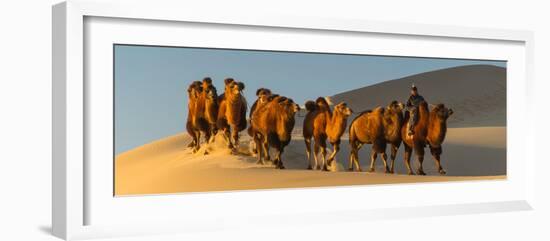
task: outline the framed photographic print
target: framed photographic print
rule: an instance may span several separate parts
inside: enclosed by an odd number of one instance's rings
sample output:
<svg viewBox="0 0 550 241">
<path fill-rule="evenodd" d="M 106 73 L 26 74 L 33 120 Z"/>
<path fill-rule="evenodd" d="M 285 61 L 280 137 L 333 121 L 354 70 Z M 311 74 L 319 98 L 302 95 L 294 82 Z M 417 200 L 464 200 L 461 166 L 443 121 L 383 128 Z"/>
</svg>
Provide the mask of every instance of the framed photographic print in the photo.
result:
<svg viewBox="0 0 550 241">
<path fill-rule="evenodd" d="M 409 217 L 521 210 L 531 209 L 534 156 L 528 144 L 533 142 L 533 130 L 524 126 L 529 112 L 533 34 L 526 31 L 484 29 L 414 24 L 272 16 L 204 16 L 177 3 L 159 6 L 152 3 L 127 4 L 68 1 L 53 7 L 53 116 L 54 120 L 53 173 L 53 228 L 55 236 L 70 239 L 158 233 L 189 232 L 271 223 L 332 222 L 353 219 L 361 220 L 385 217 Z M 157 12 L 146 11 L 155 5 Z"/>
</svg>

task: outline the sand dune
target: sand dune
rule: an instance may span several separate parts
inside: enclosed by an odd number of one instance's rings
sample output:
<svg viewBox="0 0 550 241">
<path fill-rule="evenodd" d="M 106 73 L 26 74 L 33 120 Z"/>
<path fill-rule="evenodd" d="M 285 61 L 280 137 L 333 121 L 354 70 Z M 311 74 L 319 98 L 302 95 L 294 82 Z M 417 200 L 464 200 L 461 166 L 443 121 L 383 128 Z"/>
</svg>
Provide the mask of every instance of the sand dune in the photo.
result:
<svg viewBox="0 0 550 241">
<path fill-rule="evenodd" d="M 443 147 L 442 164 L 447 172 L 447 176 L 439 176 L 435 168 L 434 162 L 428 150 L 425 157 L 424 168 L 429 176 L 408 176 L 402 159 L 403 147 L 400 148 L 396 162 L 396 174 L 383 174 L 383 165 L 381 160 L 377 160 L 377 173 L 355 172 L 347 172 L 349 149 L 346 133 L 343 137 L 343 141 L 333 172 L 326 172 L 306 170 L 305 148 L 301 134 L 304 112 L 297 115 L 292 143 L 286 148 L 283 158 L 287 170 L 277 170 L 271 165 L 256 165 L 256 158 L 250 155 L 250 140 L 245 131 L 241 133 L 242 146 L 239 155 L 231 155 L 222 137 L 217 137 L 216 142 L 202 148 L 198 153 L 194 154 L 186 146 L 192 140 L 185 132 L 150 143 L 118 155 L 115 161 L 115 195 L 193 192 L 278 188 L 288 188 L 421 182 L 435 182 L 469 180 L 503 179 L 506 173 L 506 70 L 499 67 L 484 65 L 476 65 L 446 69 L 420 74 L 334 95 L 333 102 L 346 101 L 356 112 L 378 106 L 387 104 L 394 99 L 406 100 L 411 82 L 419 86 L 421 94 L 425 96 L 430 103 L 444 103 L 454 109 L 455 113 L 449 120 L 449 130 Z M 366 145 L 360 150 L 359 157 L 363 170 L 368 170 L 370 151 L 370 145 Z M 416 167 L 416 158 L 412 158 L 413 167 Z M 204 156 L 206 150 L 209 154 Z"/>
<path fill-rule="evenodd" d="M 506 126 L 506 68 L 489 65 L 473 65 L 445 69 L 423 73 L 399 79 L 386 81 L 381 83 L 337 94 L 331 97 L 334 102 L 346 101 L 354 111 L 358 112 L 378 106 L 385 106 L 393 100 L 405 102 L 409 95 L 409 90 L 412 83 L 418 86 L 420 94 L 431 104 L 442 103 L 450 107 L 455 111 L 455 115 L 449 119 L 449 127 L 499 126 Z"/>
<path fill-rule="evenodd" d="M 326 172 L 306 170 L 307 165 L 305 156 L 303 140 L 296 136 L 283 155 L 286 170 L 277 170 L 271 165 L 258 165 L 255 158 L 250 155 L 248 149 L 249 139 L 244 136 L 240 155 L 230 155 L 222 137 L 218 136 L 215 143 L 201 149 L 198 153 L 194 154 L 186 146 L 190 141 L 188 134 L 184 133 L 153 142 L 117 156 L 115 167 L 115 191 L 117 195 L 214 191 L 278 188 L 314 187 L 329 186 L 403 183 L 418 182 L 435 182 L 465 180 L 500 179 L 505 178 L 506 162 L 505 142 L 498 138 L 494 138 L 490 141 L 482 143 L 471 141 L 480 139 L 486 135 L 505 136 L 505 129 L 501 127 L 481 128 L 461 128 L 449 130 L 449 134 L 443 157 L 443 164 L 448 172 L 447 176 L 438 176 L 433 161 L 429 155 L 426 159 L 424 167 L 429 176 L 412 176 L 404 175 L 405 169 L 400 152 L 396 162 L 396 171 L 401 174 L 382 174 L 383 166 L 380 159 L 377 163 L 377 173 L 346 172 L 349 150 L 345 143 L 337 158 L 337 172 Z M 360 151 L 361 167 L 366 171 L 368 165 L 369 147 L 367 146 Z M 210 152 L 207 156 L 203 154 L 206 149 Z"/>
</svg>

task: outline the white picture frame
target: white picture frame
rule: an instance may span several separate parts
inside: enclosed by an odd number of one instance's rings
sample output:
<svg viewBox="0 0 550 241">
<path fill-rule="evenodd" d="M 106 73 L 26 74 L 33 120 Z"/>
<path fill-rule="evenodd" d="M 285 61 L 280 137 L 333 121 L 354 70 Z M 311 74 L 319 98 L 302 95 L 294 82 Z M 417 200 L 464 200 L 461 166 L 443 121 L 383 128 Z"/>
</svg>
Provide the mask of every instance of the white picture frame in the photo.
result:
<svg viewBox="0 0 550 241">
<path fill-rule="evenodd" d="M 225 16 L 208 16 L 188 8 L 182 3 L 173 2 L 160 4 L 150 3 L 99 2 L 73 0 L 53 6 L 53 71 L 53 114 L 52 220 L 53 234 L 64 239 L 75 239 L 127 235 L 197 231 L 252 225 L 272 224 L 289 225 L 302 222 L 317 223 L 390 218 L 411 217 L 522 210 L 532 209 L 534 194 L 534 174 L 535 158 L 530 143 L 534 143 L 534 130 L 530 128 L 515 140 L 509 136 L 519 136 L 514 130 L 525 121 L 521 118 L 532 111 L 528 108 L 520 108 L 532 102 L 528 94 L 532 91 L 533 34 L 528 31 L 487 29 L 463 27 L 363 21 L 344 19 L 328 19 L 270 15 Z M 225 192 L 184 195 L 168 195 L 133 197 L 122 200 L 103 195 L 107 183 L 90 181 L 85 173 L 93 166 L 84 159 L 91 154 L 87 136 L 87 115 L 90 107 L 86 100 L 85 69 L 89 67 L 86 54 L 86 20 L 94 18 L 124 19 L 128 21 L 155 22 L 150 28 L 167 23 L 220 25 L 225 29 L 250 27 L 256 30 L 275 29 L 280 32 L 298 30 L 305 33 L 312 30 L 317 34 L 338 33 L 377 34 L 399 38 L 415 38 L 443 40 L 454 40 L 458 47 L 461 42 L 476 41 L 490 46 L 498 42 L 504 45 L 513 45 L 507 60 L 512 62 L 508 74 L 508 96 L 514 96 L 514 103 L 508 102 L 508 145 L 514 147 L 508 149 L 508 168 L 506 180 L 475 182 L 465 182 L 395 185 L 384 185 L 323 188 Z M 387 203 L 382 199 L 356 198 L 348 208 L 327 207 L 321 211 L 317 205 L 309 206 L 307 201 L 332 197 L 335 201 L 356 196 L 361 197 L 378 197 L 388 195 Z M 412 198 L 407 202 L 392 200 L 398 191 L 417 196 L 431 197 L 447 189 L 470 194 L 460 199 L 454 199 L 452 194 L 438 200 L 423 201 L 419 198 Z M 270 205 L 254 206 L 251 202 L 269 202 L 286 195 L 300 201 L 293 203 L 300 210 L 294 210 L 284 202 L 279 209 Z M 116 218 L 117 213 L 131 214 L 133 220 Z M 209 206 L 216 210 L 205 214 L 202 210 Z M 132 41 L 163 41 L 152 39 L 136 40 L 138 36 Z M 499 57 L 498 48 L 494 47 L 494 56 Z M 90 216 L 100 217 L 96 221 L 90 222 Z M 166 206 L 162 209 L 155 207 L 155 203 Z M 368 201 L 371 206 L 359 205 Z M 492 56 L 489 49 L 485 56 Z M 278 49 L 286 48 L 283 43 Z M 183 212 L 186 217 L 179 217 Z"/>
</svg>

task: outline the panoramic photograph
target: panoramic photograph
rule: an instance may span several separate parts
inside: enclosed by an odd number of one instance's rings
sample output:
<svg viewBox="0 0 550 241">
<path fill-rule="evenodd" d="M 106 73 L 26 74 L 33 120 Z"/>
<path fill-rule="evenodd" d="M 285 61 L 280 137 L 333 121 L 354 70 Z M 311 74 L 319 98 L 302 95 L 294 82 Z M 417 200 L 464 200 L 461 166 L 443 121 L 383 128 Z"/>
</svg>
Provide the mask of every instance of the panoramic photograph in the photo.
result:
<svg viewBox="0 0 550 241">
<path fill-rule="evenodd" d="M 156 46 L 115 44 L 114 49 L 114 196 L 156 194 L 366 185 L 506 179 L 506 61 L 371 55 Z"/>
</svg>

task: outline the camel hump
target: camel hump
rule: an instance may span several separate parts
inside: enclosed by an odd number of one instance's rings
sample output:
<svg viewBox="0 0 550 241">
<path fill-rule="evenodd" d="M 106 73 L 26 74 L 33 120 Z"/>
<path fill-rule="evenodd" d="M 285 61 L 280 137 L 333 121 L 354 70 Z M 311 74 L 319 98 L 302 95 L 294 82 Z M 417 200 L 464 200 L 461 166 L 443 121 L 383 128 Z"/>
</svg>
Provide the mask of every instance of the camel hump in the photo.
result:
<svg viewBox="0 0 550 241">
<path fill-rule="evenodd" d="M 308 112 L 314 111 L 316 109 L 316 105 L 314 101 L 309 100 L 309 102 L 308 100 L 305 104 L 305 107 Z"/>
<path fill-rule="evenodd" d="M 375 109 L 371 110 L 367 110 L 365 113 L 377 115 L 383 115 L 385 111 L 385 108 L 381 107 L 376 107 Z"/>
<path fill-rule="evenodd" d="M 366 110 L 359 113 L 352 121 L 350 125 L 350 129 L 351 127 L 355 122 L 361 118 L 365 117 L 363 116 L 370 114 L 368 113 L 372 113 L 372 110 L 368 109 L 370 110 Z"/>
<path fill-rule="evenodd" d="M 209 84 L 209 85 L 212 84 L 212 79 L 209 77 L 205 77 L 204 79 L 203 77 L 202 83 Z"/>
<path fill-rule="evenodd" d="M 433 109 L 436 110 L 444 109 L 445 107 L 446 106 L 442 103 L 437 103 L 439 104 L 435 104 Z"/>
<path fill-rule="evenodd" d="M 419 106 L 423 107 L 428 110 L 429 108 L 428 109 L 429 105 L 428 107 L 428 102 L 427 102 L 424 100 L 422 100 L 419 104 Z"/>
<path fill-rule="evenodd" d="M 326 98 L 322 97 L 318 97 L 316 100 L 316 104 L 321 108 L 329 108 L 329 104 Z"/>
</svg>

